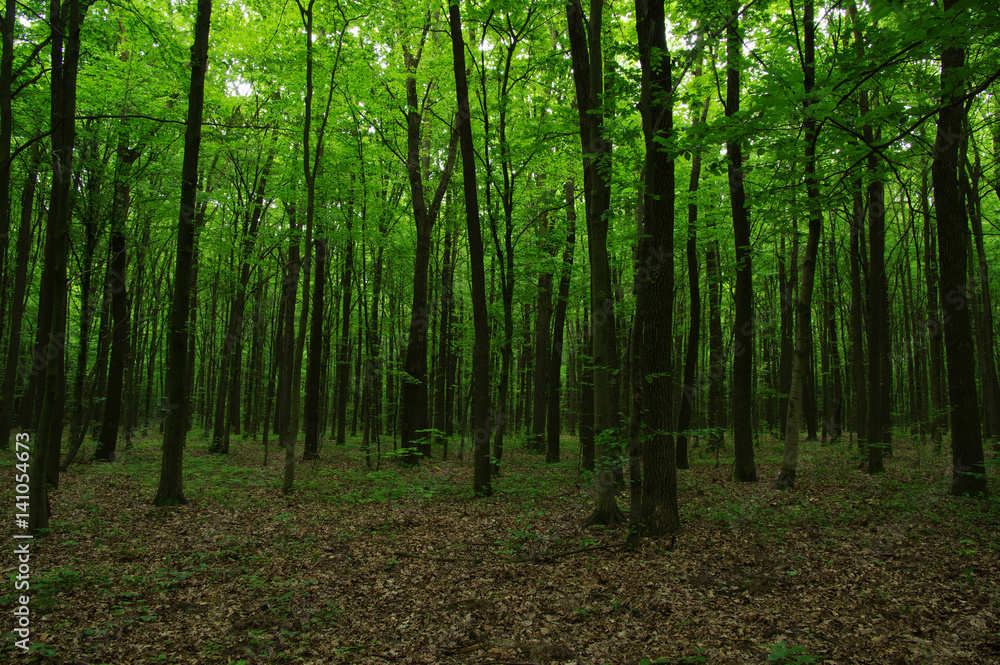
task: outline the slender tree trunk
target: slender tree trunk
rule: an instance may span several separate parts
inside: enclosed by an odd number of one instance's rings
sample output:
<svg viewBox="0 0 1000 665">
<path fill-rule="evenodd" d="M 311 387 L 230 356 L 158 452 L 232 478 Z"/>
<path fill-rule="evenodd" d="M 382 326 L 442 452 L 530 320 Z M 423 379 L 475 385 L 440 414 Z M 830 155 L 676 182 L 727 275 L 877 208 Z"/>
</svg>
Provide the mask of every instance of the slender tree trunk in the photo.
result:
<svg viewBox="0 0 1000 665">
<path fill-rule="evenodd" d="M 746 201 L 741 140 L 735 138 L 727 143 L 729 192 L 732 209 L 736 259 L 733 384 L 733 401 L 735 461 L 734 479 L 743 482 L 757 482 L 754 459 L 753 442 L 753 368 L 754 347 L 752 247 L 749 206 Z M 739 15 L 737 6 L 727 26 L 727 90 L 725 114 L 731 118 L 736 116 L 740 107 L 740 79 L 742 42 L 739 32 Z"/>
<path fill-rule="evenodd" d="M 336 445 L 346 445 L 346 415 L 348 403 L 350 365 L 348 361 L 351 313 L 352 307 L 352 283 L 354 256 L 353 247 L 353 240 L 349 237 L 344 247 L 344 267 L 341 279 L 341 335 L 338 347 L 338 358 L 336 378 L 338 399 L 336 412 L 337 424 Z M 350 237 L 352 229 L 350 221 L 346 230 Z"/>
<path fill-rule="evenodd" d="M 48 284 L 48 294 L 39 294 L 39 338 L 47 339 L 43 380 L 39 424 L 32 453 L 28 529 L 33 534 L 48 526 L 49 510 L 47 485 L 58 483 L 58 460 L 61 448 L 65 379 L 64 366 L 68 295 L 67 264 L 69 251 L 70 193 L 72 186 L 73 151 L 76 135 L 76 81 L 80 50 L 80 27 L 83 17 L 79 0 L 68 0 L 65 7 L 57 0 L 51 0 L 49 18 L 52 36 L 51 96 L 52 158 L 53 169 L 46 235 L 44 271 Z"/>
<path fill-rule="evenodd" d="M 114 460 L 122 409 L 122 399 L 127 357 L 130 351 L 128 299 L 126 275 L 127 262 L 126 249 L 126 228 L 130 207 L 130 187 L 128 183 L 128 169 L 140 155 L 138 151 L 129 149 L 123 141 L 118 150 L 120 164 L 115 186 L 114 201 L 112 213 L 111 254 L 106 288 L 111 294 L 111 313 L 112 325 L 107 390 L 99 443 L 94 456 L 98 459 L 110 462 Z"/>
<path fill-rule="evenodd" d="M 804 45 L 803 64 L 805 100 L 803 106 L 805 146 L 805 181 L 808 199 L 809 233 L 801 273 L 802 277 L 796 310 L 796 340 L 785 433 L 785 448 L 780 473 L 776 483 L 777 488 L 794 487 L 798 463 L 799 432 L 803 413 L 803 389 L 812 350 L 811 319 L 811 306 L 819 244 L 822 227 L 819 186 L 816 174 L 816 143 L 818 136 L 816 121 L 809 109 L 815 103 L 812 97 L 815 80 L 815 48 L 814 7 L 813 0 L 805 0 L 803 20 Z"/>
<path fill-rule="evenodd" d="M 605 88 L 601 42 L 604 4 L 592 3 L 590 18 L 585 18 L 580 0 L 571 0 L 566 6 L 572 65 L 578 112 L 583 156 L 584 186 L 590 267 L 590 298 L 592 325 L 592 343 L 594 436 L 600 448 L 594 512 L 587 520 L 587 525 L 620 523 L 626 520 L 615 499 L 613 460 L 619 441 L 618 404 L 616 377 L 618 368 L 617 335 L 607 243 L 611 203 L 612 146 L 605 134 Z"/>
<path fill-rule="evenodd" d="M 965 49 L 957 44 L 946 47 L 941 56 L 941 83 L 947 105 L 939 113 L 932 169 L 937 226 L 940 278 L 950 403 L 953 475 L 951 492 L 955 495 L 982 495 L 988 492 L 984 460 L 976 377 L 975 355 L 966 290 L 967 273 L 966 238 L 969 233 L 969 226 L 958 183 L 958 158 L 965 118 L 963 103 L 963 73 L 965 69 Z M 964 18 L 962 8 L 955 9 L 959 0 L 944 0 L 944 10 L 958 19 Z"/>
<path fill-rule="evenodd" d="M 688 458 L 688 431 L 691 427 L 692 414 L 696 395 L 695 377 L 697 366 L 702 313 L 698 259 L 697 219 L 698 207 L 695 197 L 699 185 L 702 158 L 700 153 L 695 152 L 692 158 L 688 192 L 691 199 L 688 205 L 688 222 L 686 251 L 690 297 L 688 338 L 683 377 L 683 389 L 677 429 L 678 433 L 676 443 L 676 464 L 678 469 L 690 469 Z M 705 125 L 710 104 L 710 99 L 706 98 L 699 117 L 695 122 L 696 127 Z"/>
<path fill-rule="evenodd" d="M 191 50 L 191 80 L 181 183 L 181 198 L 173 295 L 169 317 L 166 391 L 168 398 L 159 485 L 154 501 L 155 506 L 186 504 L 183 488 L 182 462 L 187 430 L 189 392 L 184 373 L 188 363 L 188 323 L 190 299 L 192 260 L 196 245 L 194 220 L 198 179 L 198 163 L 201 140 L 201 125 L 204 102 L 204 86 L 207 64 L 212 0 L 198 0 L 193 43 Z"/>
<path fill-rule="evenodd" d="M 978 296 L 975 301 L 977 350 L 983 395 L 984 436 L 996 440 L 1000 437 L 1000 383 L 998 379 L 994 348 L 995 339 L 992 298 L 988 275 L 989 262 L 985 250 L 980 197 L 980 177 L 981 169 L 979 153 L 975 150 L 975 165 L 970 165 L 967 154 L 969 139 L 968 134 L 963 141 L 961 170 L 967 175 L 959 183 L 965 191 L 965 197 L 979 269 L 974 282 L 978 284 Z"/>
<path fill-rule="evenodd" d="M 281 326 L 281 344 L 280 359 L 278 363 L 277 402 L 277 425 L 278 445 L 284 452 L 284 464 L 282 494 L 290 494 L 294 484 L 296 431 L 292 428 L 293 392 L 295 382 L 292 375 L 294 369 L 295 309 L 301 261 L 298 242 L 295 237 L 284 270 L 282 296 L 283 301 L 282 314 L 279 325 Z M 292 228 L 296 228 L 293 221 Z"/>
<path fill-rule="evenodd" d="M 475 378 L 473 406 L 474 470 L 473 491 L 478 496 L 488 496 L 492 494 L 489 454 L 489 441 L 490 431 L 486 424 L 489 418 L 490 329 L 487 314 L 483 242 L 480 227 L 476 170 L 466 75 L 464 46 L 459 9 L 457 1 L 449 6 L 449 19 L 453 45 L 454 72 L 456 83 L 458 110 L 456 128 L 461 144 L 464 194 L 470 253 L 474 331 L 473 365 L 472 373 Z"/>
<path fill-rule="evenodd" d="M 549 384 L 547 430 L 546 461 L 551 463 L 558 462 L 560 458 L 560 446 L 561 422 L 560 415 L 561 393 L 561 374 L 565 320 L 568 301 L 575 243 L 576 214 L 574 199 L 574 180 L 568 180 L 564 185 L 564 196 L 567 207 L 568 230 L 563 252 L 561 273 L 557 297 L 551 358 L 549 365 Z"/>
<path fill-rule="evenodd" d="M 306 385 L 304 460 L 310 460 L 319 458 L 320 426 L 320 405 L 322 400 L 320 380 L 323 355 L 323 339 L 325 327 L 324 314 L 324 294 L 327 257 L 327 239 L 321 235 L 314 240 L 316 274 L 313 295 L 308 364 L 306 370 Z M 342 431 L 344 423 L 344 415 L 342 411 L 338 420 L 340 427 L 338 432 Z M 349 327 L 349 320 L 345 315 L 345 333 Z M 343 393 L 346 402 L 346 384 Z M 345 294 L 345 300 L 349 301 L 349 295 Z"/>
<path fill-rule="evenodd" d="M 836 312 L 837 296 L 840 292 L 839 285 L 839 277 L 835 278 L 837 271 L 836 247 L 833 237 L 834 223 L 831 215 L 831 233 L 827 247 L 827 261 L 824 268 L 826 276 L 826 289 L 825 315 L 827 330 L 827 341 L 830 357 L 830 370 L 833 384 L 824 414 L 824 428 L 829 434 L 831 444 L 839 441 L 842 430 L 843 388 L 841 370 L 841 360 Z"/>
<path fill-rule="evenodd" d="M 534 399 L 532 424 L 528 439 L 529 448 L 535 452 L 544 451 L 545 431 L 545 423 L 547 412 L 549 373 L 549 364 L 548 360 L 551 356 L 551 338 L 550 333 L 551 317 L 552 273 L 544 273 L 538 276 L 535 339 L 535 357 L 538 361 L 535 370 L 533 395 Z M 547 224 L 543 221 L 541 226 L 542 234 L 547 233 Z"/>
<path fill-rule="evenodd" d="M 32 150 L 29 154 L 29 164 L 21 194 L 20 221 L 16 243 L 17 259 L 15 266 L 14 287 L 9 316 L 10 320 L 10 333 L 8 343 L 0 407 L 0 450 L 9 448 L 10 432 L 14 417 L 15 380 L 19 373 L 20 346 L 28 279 L 29 256 L 31 252 L 33 230 L 32 219 L 34 196 L 37 183 L 37 171 L 41 157 L 40 150 Z M 22 373 L 24 376 L 34 370 L 34 357 Z"/>
<path fill-rule="evenodd" d="M 12 163 L 10 159 L 13 127 L 12 87 L 13 83 L 14 37 L 16 6 L 16 0 L 5 0 L 3 15 L 0 19 L 0 77 L 0 311 L 8 312 L 11 308 L 8 303 L 7 278 L 7 259 L 13 206 L 12 202 L 11 179 Z M 9 446 L 9 421 L 5 421 L 0 418 L 0 424 L 7 423 L 7 427 L 0 430 L 0 448 L 5 449 Z M 0 396 L 5 404 L 12 399 L 12 393 L 5 391 Z"/>
</svg>

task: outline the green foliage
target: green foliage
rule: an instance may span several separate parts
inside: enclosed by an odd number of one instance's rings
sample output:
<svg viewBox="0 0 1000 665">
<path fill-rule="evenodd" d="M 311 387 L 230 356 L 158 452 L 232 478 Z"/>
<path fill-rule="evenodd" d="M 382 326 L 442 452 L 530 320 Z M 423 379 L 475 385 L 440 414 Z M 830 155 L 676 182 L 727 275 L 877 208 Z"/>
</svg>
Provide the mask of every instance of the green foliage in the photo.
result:
<svg viewBox="0 0 1000 665">
<path fill-rule="evenodd" d="M 695 650 L 694 654 L 690 656 L 684 656 L 676 658 L 660 658 L 653 660 L 644 658 L 639 661 L 639 665 L 666 665 L 694 663 L 701 663 L 707 661 L 707 649 L 700 648 Z"/>
<path fill-rule="evenodd" d="M 767 658 L 767 662 L 772 663 L 778 663 L 784 665 L 799 664 L 803 665 L 807 664 L 821 662 L 818 656 L 809 655 L 802 647 L 796 646 L 789 646 L 783 641 L 772 646 L 771 651 Z"/>
</svg>

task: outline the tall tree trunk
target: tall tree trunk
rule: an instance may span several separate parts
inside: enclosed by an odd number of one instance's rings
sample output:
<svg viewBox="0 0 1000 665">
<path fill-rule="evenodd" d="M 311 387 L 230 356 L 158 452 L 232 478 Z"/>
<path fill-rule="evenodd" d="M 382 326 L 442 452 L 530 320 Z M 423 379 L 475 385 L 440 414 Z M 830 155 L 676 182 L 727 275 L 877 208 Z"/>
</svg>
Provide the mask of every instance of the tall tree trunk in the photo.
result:
<svg viewBox="0 0 1000 665">
<path fill-rule="evenodd" d="M 483 241 L 480 226 L 475 160 L 466 74 L 464 46 L 459 9 L 457 1 L 449 5 L 449 19 L 453 45 L 454 72 L 456 83 L 458 110 L 456 128 L 461 144 L 464 194 L 470 254 L 474 333 L 473 364 L 472 373 L 475 378 L 473 409 L 474 468 L 473 491 L 478 496 L 488 496 L 492 494 L 489 454 L 490 429 L 486 426 L 489 416 L 490 329 L 487 314 Z"/>
<path fill-rule="evenodd" d="M 433 198 L 428 206 L 424 183 L 426 179 L 421 156 L 423 118 L 415 75 L 424 41 L 430 28 L 429 17 L 421 34 L 421 47 L 415 55 L 405 49 L 405 64 L 408 75 L 405 83 L 407 99 L 407 145 L 406 166 L 417 235 L 413 284 L 413 299 L 405 353 L 404 370 L 406 374 L 400 397 L 402 447 L 408 450 L 401 458 L 405 464 L 416 464 L 419 460 L 419 441 L 426 436 L 428 425 L 429 392 L 427 383 L 428 277 L 431 247 L 431 235 L 454 165 L 458 136 L 452 132 L 446 163 Z"/>
<path fill-rule="evenodd" d="M 544 272 L 538 276 L 535 337 L 535 356 L 538 360 L 535 370 L 533 395 L 534 399 L 532 425 L 529 432 L 528 447 L 535 452 L 544 452 L 545 426 L 547 410 L 549 375 L 549 364 L 548 360 L 551 356 L 551 337 L 550 333 L 551 317 L 552 273 Z M 547 223 L 543 220 L 540 228 L 543 235 L 548 232 Z M 548 254 L 548 250 L 543 250 L 544 255 Z"/>
<path fill-rule="evenodd" d="M 975 165 L 970 164 L 967 156 L 969 139 L 967 134 L 963 141 L 960 170 L 965 174 L 959 183 L 964 192 L 979 269 L 977 277 L 969 281 L 978 285 L 978 294 L 973 310 L 976 315 L 976 337 L 983 396 L 984 436 L 996 441 L 1000 436 L 1000 383 L 998 379 L 994 348 L 995 334 L 994 330 L 992 296 L 988 276 L 988 261 L 985 249 L 980 198 L 979 193 L 981 168 L 979 152 L 975 151 Z"/>
<path fill-rule="evenodd" d="M 804 383 L 807 377 L 812 349 L 811 320 L 811 307 L 819 242 L 822 229 L 819 186 L 816 174 L 816 143 L 818 136 L 816 121 L 810 110 L 815 101 L 812 96 L 815 82 L 815 46 L 814 7 L 813 0 L 805 0 L 803 19 L 803 61 L 804 84 L 803 123 L 805 143 L 805 182 L 808 200 L 809 227 L 808 238 L 801 273 L 801 282 L 796 310 L 796 339 L 785 432 L 785 447 L 780 473 L 776 483 L 777 488 L 794 487 L 798 463 L 799 432 L 804 409 L 803 401 Z"/>
<path fill-rule="evenodd" d="M 969 226 L 959 187 L 958 174 L 958 156 L 966 117 L 963 102 L 965 50 L 961 44 L 946 47 L 941 56 L 941 83 L 946 105 L 939 113 L 932 169 L 937 226 L 940 278 L 950 403 L 953 474 L 951 492 L 955 495 L 987 494 L 987 479 L 985 470 L 976 377 L 975 354 L 966 289 L 967 273 L 966 238 L 969 233 Z M 944 10 L 956 19 L 965 18 L 963 9 L 954 9 L 959 0 L 944 0 Z"/>
<path fill-rule="evenodd" d="M 348 221 L 347 227 L 348 239 L 344 246 L 344 267 L 341 279 L 341 334 L 338 346 L 338 357 L 336 377 L 338 401 L 335 415 L 337 422 L 336 445 L 346 445 L 346 416 L 349 392 L 349 373 L 350 369 L 348 357 L 349 351 L 350 324 L 352 305 L 352 282 L 354 258 L 351 221 Z"/>
<path fill-rule="evenodd" d="M 590 271 L 591 338 L 592 346 L 594 435 L 600 449 L 596 482 L 595 510 L 587 521 L 587 525 L 620 523 L 626 520 L 615 499 L 614 463 L 612 458 L 618 448 L 619 430 L 616 374 L 618 369 L 617 335 L 607 243 L 611 196 L 612 145 L 605 134 L 606 111 L 604 98 L 605 88 L 601 42 L 604 3 L 592 2 L 590 19 L 585 17 L 580 0 L 570 0 L 566 6 L 572 65 L 582 147 Z"/>
<path fill-rule="evenodd" d="M 754 459 L 753 442 L 753 403 L 754 399 L 753 374 L 754 341 L 752 247 L 749 205 L 746 201 L 741 140 L 735 137 L 727 143 L 729 192 L 733 218 L 736 260 L 733 383 L 733 407 L 735 456 L 734 479 L 743 482 L 757 482 Z M 727 89 L 725 113 L 730 119 L 737 116 L 740 106 L 740 81 L 742 42 L 739 32 L 739 13 L 737 5 L 727 25 Z"/>
<path fill-rule="evenodd" d="M 840 292 L 837 271 L 836 246 L 833 235 L 834 223 L 831 215 L 831 235 L 828 241 L 826 257 L 827 261 L 824 267 L 826 277 L 825 300 L 825 315 L 827 330 L 827 341 L 830 357 L 830 370 L 833 384 L 824 414 L 824 428 L 829 434 L 831 443 L 839 441 L 842 430 L 843 390 L 836 309 L 837 296 Z"/>
<path fill-rule="evenodd" d="M 321 235 L 314 240 L 316 274 L 314 286 L 308 360 L 306 371 L 306 385 L 304 459 L 311 460 L 319 457 L 321 388 L 321 376 L 323 360 L 323 341 L 325 326 L 324 295 L 327 255 L 327 238 Z M 341 411 L 338 421 L 340 425 L 337 433 L 342 432 L 345 418 Z M 345 316 L 345 333 L 349 327 L 349 318 Z M 345 299 L 349 304 L 349 278 L 348 289 Z M 346 403 L 346 384 L 343 393 L 343 398 Z"/>
<path fill-rule="evenodd" d="M 111 338 L 107 388 L 102 425 L 94 458 L 110 462 L 114 460 L 122 409 L 122 399 L 127 357 L 130 350 L 128 300 L 126 274 L 127 263 L 126 248 L 126 226 L 130 208 L 130 186 L 128 180 L 130 166 L 140 155 L 139 151 L 127 147 L 123 141 L 118 149 L 120 163 L 116 179 L 111 224 L 112 222 L 109 269 L 106 288 L 111 294 Z"/>
<path fill-rule="evenodd" d="M 560 448 L 561 420 L 560 415 L 561 393 L 561 374 L 565 320 L 569 294 L 575 244 L 576 213 L 574 199 L 574 180 L 568 180 L 564 185 L 564 196 L 567 208 L 568 231 L 564 246 L 560 279 L 557 297 L 551 357 L 549 365 L 549 385 L 547 427 L 546 461 L 551 463 L 560 461 Z"/>
<path fill-rule="evenodd" d="M 295 309 L 301 262 L 298 239 L 294 237 L 284 269 L 282 295 L 282 314 L 279 322 L 281 333 L 278 367 L 277 398 L 277 425 L 278 445 L 284 452 L 284 464 L 282 490 L 283 494 L 290 494 L 294 484 L 295 460 L 295 443 L 297 434 L 292 425 L 294 379 L 292 375 L 294 370 Z M 291 225 L 294 233 L 296 226 L 293 221 Z"/>
<path fill-rule="evenodd" d="M 12 162 L 10 158 L 13 129 L 12 89 L 13 81 L 14 37 L 16 6 L 15 0 L 5 0 L 3 15 L 0 19 L 0 311 L 9 312 L 11 308 L 8 303 L 7 278 L 7 259 L 13 206 L 12 201 L 11 180 Z M 8 426 L 0 430 L 0 448 L 5 449 L 9 446 L 9 422 L 0 418 L 0 424 L 6 423 Z M 5 406 L 12 398 L 12 392 L 5 391 L 0 396 Z M 2 340 L 2 326 L 0 326 L 0 340 Z"/>
<path fill-rule="evenodd" d="M 677 497 L 676 463 L 674 442 L 673 371 L 669 348 L 662 340 L 671 338 L 673 326 L 674 259 L 673 252 L 675 177 L 673 156 L 667 153 L 664 145 L 673 135 L 673 101 L 671 57 L 666 45 L 664 0 L 636 0 L 636 24 L 642 76 L 641 108 L 645 150 L 646 187 L 644 193 L 636 276 L 638 319 L 643 327 L 640 336 L 641 389 L 632 398 L 640 403 L 643 424 L 641 518 L 645 535 L 658 536 L 678 531 L 680 527 Z"/>
<path fill-rule="evenodd" d="M 726 374 L 726 357 L 723 347 L 723 337 L 721 317 L 721 298 L 722 278 L 719 263 L 719 246 L 717 240 L 711 240 L 706 255 L 706 266 L 708 297 L 708 319 L 709 335 L 708 339 L 709 361 L 708 413 L 709 447 L 718 454 L 724 443 L 727 420 L 726 415 L 725 382 Z"/>
<path fill-rule="evenodd" d="M 780 306 L 780 325 L 779 384 L 779 432 L 784 433 L 786 429 L 788 410 L 788 396 L 791 386 L 795 336 L 794 331 L 795 324 L 794 319 L 796 298 L 793 282 L 788 276 L 786 267 L 785 238 L 783 234 L 780 240 L 780 251 L 778 259 L 778 283 Z M 793 254 L 792 261 L 796 261 Z"/>
<path fill-rule="evenodd" d="M 190 301 L 192 261 L 196 245 L 194 220 L 198 179 L 198 163 L 201 140 L 201 125 L 204 102 L 204 86 L 207 64 L 212 0 L 198 0 L 193 43 L 191 50 L 191 80 L 182 170 L 180 215 L 178 225 L 175 276 L 169 319 L 166 377 L 167 407 L 159 484 L 154 501 L 155 505 L 174 505 L 186 503 L 183 488 L 182 462 L 187 430 L 187 419 L 189 407 L 189 392 L 185 374 L 188 362 L 188 322 Z"/>
<path fill-rule="evenodd" d="M 862 289 L 861 259 L 862 254 L 860 237 L 863 231 L 864 217 L 864 205 L 861 178 L 857 178 L 853 188 L 853 206 L 851 216 L 850 239 L 851 321 L 852 347 L 852 382 L 855 406 L 855 429 L 859 442 L 858 455 L 866 454 L 862 446 L 867 444 L 867 395 L 864 371 L 864 323 L 865 299 Z"/>
<path fill-rule="evenodd" d="M 688 205 L 688 222 L 686 251 L 690 297 L 688 340 L 683 375 L 683 390 L 678 421 L 676 447 L 676 464 L 679 469 L 690 469 L 688 458 L 688 436 L 687 432 L 690 428 L 696 393 L 695 382 L 695 375 L 697 368 L 702 312 L 700 286 L 700 274 L 698 266 L 698 250 L 697 227 L 698 205 L 695 199 L 699 184 L 702 158 L 700 152 L 695 152 L 692 158 L 688 192 L 691 199 Z M 695 127 L 703 126 L 706 121 L 710 105 L 710 98 L 706 98 L 699 117 L 695 121 Z"/>
<path fill-rule="evenodd" d="M 932 218 L 930 208 L 930 190 L 928 186 L 929 168 L 921 173 L 921 211 L 924 222 L 923 235 L 923 244 L 925 260 L 926 310 L 927 316 L 926 323 L 929 348 L 929 358 L 930 436 L 935 445 L 935 452 L 940 452 L 942 444 L 942 435 L 945 425 L 945 377 L 943 365 L 944 354 L 941 304 L 937 264 L 937 236 L 932 227 Z"/>
<path fill-rule="evenodd" d="M 28 529 L 33 534 L 48 526 L 49 510 L 47 485 L 58 483 L 58 460 L 61 448 L 65 379 L 64 366 L 68 295 L 67 262 L 69 252 L 70 194 L 72 183 L 73 152 L 76 135 L 76 82 L 80 51 L 80 28 L 83 16 L 79 0 L 68 0 L 64 7 L 59 0 L 51 0 L 49 18 L 52 36 L 51 47 L 52 62 L 51 69 L 52 180 L 47 225 L 44 271 L 48 284 L 48 298 L 43 291 L 39 301 L 39 337 L 48 339 L 44 347 L 52 354 L 46 353 L 39 423 L 32 455 Z"/>
<path fill-rule="evenodd" d="M 28 281 L 28 271 L 33 232 L 32 218 L 34 197 L 41 154 L 39 150 L 32 150 L 29 154 L 28 170 L 26 174 L 21 194 L 20 221 L 16 243 L 17 259 L 15 266 L 14 288 L 9 310 L 10 332 L 5 360 L 5 367 L 0 406 L 0 449 L 9 448 L 9 437 L 14 418 L 14 406 L 15 380 L 18 374 L 18 362 L 20 358 L 21 334 L 24 316 L 25 303 Z M 25 369 L 24 378 L 34 369 L 34 357 Z"/>
</svg>

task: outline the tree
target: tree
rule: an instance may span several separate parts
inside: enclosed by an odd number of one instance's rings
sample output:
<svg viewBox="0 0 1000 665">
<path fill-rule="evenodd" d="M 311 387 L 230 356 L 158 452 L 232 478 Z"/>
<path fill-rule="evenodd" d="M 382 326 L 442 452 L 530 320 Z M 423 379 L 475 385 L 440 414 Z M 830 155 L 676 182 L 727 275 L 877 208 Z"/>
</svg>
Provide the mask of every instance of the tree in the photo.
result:
<svg viewBox="0 0 1000 665">
<path fill-rule="evenodd" d="M 489 444 L 490 430 L 487 425 L 489 418 L 489 378 L 490 330 L 487 316 L 483 241 L 480 226 L 475 164 L 465 60 L 465 49 L 458 4 L 456 0 L 449 5 L 449 25 L 452 37 L 454 70 L 457 98 L 456 132 L 461 144 L 463 175 L 463 186 L 470 253 L 474 330 L 473 365 L 472 370 L 475 377 L 472 410 L 474 453 L 473 492 L 478 496 L 488 496 L 492 494 Z"/>
<path fill-rule="evenodd" d="M 604 3 L 599 0 L 592 1 L 589 19 L 585 20 L 581 0 L 570 0 L 566 6 L 572 65 L 583 157 L 584 187 L 591 283 L 590 290 L 593 391 L 594 435 L 599 447 L 599 469 L 596 481 L 595 509 L 586 524 L 610 524 L 624 522 L 625 518 L 615 500 L 612 456 L 618 447 L 618 396 L 615 376 L 618 368 L 617 337 L 607 242 L 611 196 L 610 178 L 612 146 L 605 134 L 603 60 L 601 40 Z"/>
<path fill-rule="evenodd" d="M 197 4 L 190 61 L 191 71 L 181 184 L 180 212 L 177 230 L 177 246 L 167 342 L 166 386 L 167 398 L 159 485 L 154 500 L 155 506 L 186 504 L 183 488 L 183 449 L 186 441 L 188 410 L 190 406 L 190 396 L 187 385 L 188 348 L 191 277 L 192 262 L 197 242 L 194 221 L 196 210 L 199 160 L 202 135 L 201 127 L 205 95 L 205 77 L 208 65 L 209 37 L 211 22 L 212 0 L 198 0 Z"/>
<path fill-rule="evenodd" d="M 130 206 L 130 188 L 126 181 L 128 169 L 140 155 L 139 150 L 131 149 L 123 142 L 119 145 L 118 156 L 120 163 L 114 195 L 112 214 L 111 253 L 107 278 L 107 290 L 111 292 L 112 333 L 106 397 L 98 448 L 95 452 L 95 459 L 110 461 L 114 460 L 122 409 L 122 396 L 126 361 L 129 350 L 129 321 L 126 270 L 127 265 L 125 228 Z"/>
<path fill-rule="evenodd" d="M 939 267 L 950 407 L 953 473 L 951 490 L 953 495 L 983 494 L 987 492 L 975 367 L 975 353 L 966 288 L 967 278 L 967 239 L 969 235 L 969 224 L 959 189 L 958 158 L 964 123 L 965 48 L 963 41 L 954 41 L 941 52 L 941 89 L 944 104 L 938 115 L 932 170 L 937 228 Z M 954 22 L 966 19 L 966 11 L 957 0 L 944 0 L 943 9 Z"/>
<path fill-rule="evenodd" d="M 546 461 L 551 463 L 560 461 L 560 440 L 561 428 L 560 424 L 561 374 L 565 320 L 568 303 L 575 242 L 576 218 L 574 199 L 574 181 L 568 180 L 564 185 L 564 195 L 567 207 L 567 219 L 569 227 L 563 250 L 562 267 L 558 289 L 553 331 L 552 349 L 549 370 L 550 379 L 548 400 Z"/>
<path fill-rule="evenodd" d="M 816 146 L 818 131 L 816 118 L 810 107 L 816 102 L 813 97 L 815 84 L 815 33 L 813 0 L 805 0 L 803 14 L 803 76 L 804 84 L 803 115 L 805 171 L 805 181 L 808 199 L 809 233 L 801 273 L 801 282 L 796 310 L 796 338 L 785 434 L 785 449 L 779 476 L 776 482 L 778 488 L 794 487 L 798 461 L 798 441 L 803 411 L 803 388 L 812 349 L 811 328 L 811 305 L 818 249 L 823 221 L 818 180 L 816 172 Z"/>
<path fill-rule="evenodd" d="M 676 532 L 680 527 L 677 497 L 675 448 L 672 430 L 674 425 L 672 363 L 669 346 L 662 341 L 672 339 L 673 323 L 674 258 L 673 253 L 675 186 L 674 160 L 667 147 L 673 132 L 673 100 L 671 56 L 666 46 L 664 0 L 636 0 L 636 25 L 642 74 L 642 92 L 640 105 L 645 142 L 646 174 L 635 279 L 637 286 L 637 320 L 643 328 L 635 337 L 640 339 L 641 358 L 640 385 L 634 396 L 643 409 L 642 482 L 641 522 L 646 535 L 657 536 Z"/>
<path fill-rule="evenodd" d="M 38 346 L 47 350 L 38 427 L 31 463 L 31 470 L 28 529 L 32 533 L 47 527 L 49 518 L 48 485 L 57 483 L 63 426 L 63 406 L 65 385 L 64 362 L 68 307 L 67 263 L 69 251 L 70 200 L 73 154 L 76 137 L 76 85 L 80 53 L 80 34 L 83 12 L 78 0 L 68 0 L 64 7 L 59 0 L 53 0 L 50 6 L 52 68 L 51 72 L 52 182 L 50 193 L 45 245 L 45 260 L 42 293 L 39 301 L 38 338 L 48 340 Z"/>
<path fill-rule="evenodd" d="M 405 464 L 416 464 L 419 460 L 418 453 L 430 455 L 430 444 L 418 445 L 426 437 L 428 426 L 429 391 L 427 383 L 428 277 L 431 249 L 431 235 L 453 170 L 458 139 L 454 130 L 451 136 L 446 159 L 437 187 L 428 205 L 424 184 L 429 180 L 429 154 L 422 154 L 422 148 L 428 152 L 431 146 L 424 146 L 424 123 L 428 94 L 421 100 L 418 95 L 416 75 L 432 25 L 432 16 L 428 13 L 421 28 L 419 45 L 415 51 L 404 45 L 406 103 L 404 112 L 407 130 L 407 147 L 405 160 L 416 232 L 416 247 L 411 315 L 405 354 L 404 370 L 406 374 L 401 391 L 401 446 L 409 451 L 402 458 Z"/>
<path fill-rule="evenodd" d="M 752 245 L 750 229 L 750 211 L 746 197 L 741 138 L 733 134 L 726 143 L 728 162 L 728 183 L 734 230 L 736 262 L 733 381 L 733 413 L 735 454 L 734 479 L 743 482 L 757 482 L 753 448 L 753 381 L 755 336 L 753 310 L 753 298 Z M 735 4 L 727 26 L 727 61 L 725 114 L 729 118 L 737 118 L 740 108 L 740 81 L 742 42 L 739 31 L 739 5 Z"/>
</svg>

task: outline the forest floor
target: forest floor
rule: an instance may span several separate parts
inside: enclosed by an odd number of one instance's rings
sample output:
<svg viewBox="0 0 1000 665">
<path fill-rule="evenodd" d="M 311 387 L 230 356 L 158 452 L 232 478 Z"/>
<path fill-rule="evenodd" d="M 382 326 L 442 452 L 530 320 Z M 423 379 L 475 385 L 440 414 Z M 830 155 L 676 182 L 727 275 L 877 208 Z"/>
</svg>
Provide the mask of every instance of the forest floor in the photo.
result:
<svg viewBox="0 0 1000 665">
<path fill-rule="evenodd" d="M 693 456 L 693 469 L 678 472 L 682 530 L 675 539 L 647 540 L 634 554 L 621 550 L 625 529 L 580 529 L 593 504 L 589 480 L 578 472 L 577 441 L 566 438 L 567 461 L 551 466 L 519 447 L 510 447 L 493 498 L 473 498 L 470 460 L 428 460 L 409 470 L 383 458 L 381 470 L 368 471 L 356 445 L 323 447 L 321 461 L 298 464 L 293 495 L 280 494 L 281 460 L 273 453 L 265 469 L 260 443 L 234 442 L 230 456 L 209 455 L 204 440 L 189 439 L 185 462 L 187 506 L 152 508 L 160 461 L 158 439 L 139 440 L 112 464 L 74 464 L 52 496 L 52 530 L 32 543 L 30 604 L 33 653 L 21 654 L 7 628 L 0 661 L 122 665 L 134 663 L 494 663 L 522 664 L 757 663 L 1000 663 L 1000 501 L 950 498 L 950 457 L 908 442 L 899 442 L 883 476 L 867 476 L 846 444 L 803 443 L 797 489 L 773 490 L 781 446 L 770 439 L 757 449 L 759 484 L 731 482 L 731 459 Z M 4 579 L 0 608 L 9 628 L 15 601 L 13 540 L 7 541 L 0 558 Z M 1 502 L 14 512 L 12 455 L 3 456 Z M 995 452 L 988 453 L 993 496 L 1000 493 Z M 627 513 L 627 491 L 618 500 Z"/>
</svg>

